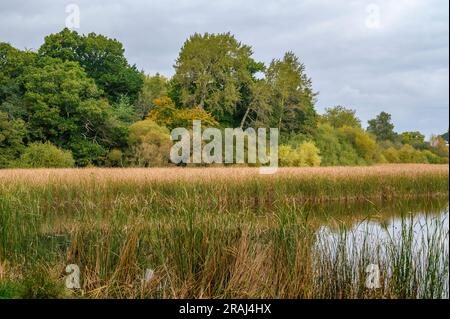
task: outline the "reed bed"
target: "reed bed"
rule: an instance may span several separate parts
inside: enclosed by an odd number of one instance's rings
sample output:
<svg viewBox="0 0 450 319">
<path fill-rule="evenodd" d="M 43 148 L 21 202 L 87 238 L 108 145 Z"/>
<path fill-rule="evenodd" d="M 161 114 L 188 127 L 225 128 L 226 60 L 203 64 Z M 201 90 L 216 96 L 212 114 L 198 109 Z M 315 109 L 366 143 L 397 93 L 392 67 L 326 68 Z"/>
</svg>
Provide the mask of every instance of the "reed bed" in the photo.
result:
<svg viewBox="0 0 450 319">
<path fill-rule="evenodd" d="M 104 181 L 108 183 L 112 181 L 141 183 L 157 181 L 209 181 L 213 180 L 226 181 L 241 181 L 257 179 L 276 179 L 280 178 L 311 179 L 324 177 L 337 179 L 342 178 L 361 178 L 370 177 L 403 176 L 414 177 L 428 175 L 448 175 L 449 165 L 407 164 L 382 165 L 349 167 L 325 167 L 279 168 L 275 174 L 269 175 L 259 175 L 259 168 L 243 167 L 207 167 L 185 168 L 180 167 L 160 168 L 90 168 L 68 169 L 8 169 L 0 170 L 0 180 L 2 184 L 9 183 L 25 183 L 35 185 L 51 183 L 56 180 L 76 183 L 94 179 L 98 182 Z"/>
<path fill-rule="evenodd" d="M 278 201 L 315 201 L 340 200 L 347 201 L 399 197 L 429 196 L 447 194 L 449 169 L 448 165 L 385 165 L 369 167 L 282 168 L 274 175 L 260 175 L 258 168 L 168 168 L 136 169 L 68 169 L 8 170 L 0 171 L 0 193 L 19 194 L 26 196 L 27 193 L 56 196 L 55 203 L 62 203 L 67 196 L 80 197 L 83 201 L 91 199 L 96 194 L 100 196 L 96 200 L 111 201 L 110 196 L 124 195 L 134 197 L 139 201 L 150 198 L 161 207 L 174 202 L 186 204 L 191 201 L 193 205 L 208 205 L 215 210 L 241 204 L 239 208 L 244 208 L 249 205 L 269 206 Z"/>
<path fill-rule="evenodd" d="M 349 255 L 348 249 L 337 249 L 351 227 L 343 227 L 342 215 L 328 214 L 334 223 L 327 222 L 337 234 L 336 241 L 322 241 L 319 235 L 324 222 L 316 213 L 319 207 L 345 207 L 351 223 L 366 217 L 351 218 L 356 204 L 371 207 L 371 215 L 382 215 L 386 204 L 396 212 L 414 211 L 412 204 L 418 199 L 425 204 L 418 209 L 442 211 L 448 208 L 448 166 L 416 165 L 392 165 L 361 168 L 280 169 L 276 175 L 259 175 L 256 168 L 187 168 L 142 169 L 0 170 L 0 298 L 244 298 L 437 298 L 448 297 L 448 263 L 448 250 L 442 240 L 449 233 L 438 226 L 429 229 L 427 248 L 417 251 L 408 246 L 408 218 L 402 216 L 405 240 L 395 240 L 367 247 Z M 383 275 L 382 288 L 372 290 L 364 288 L 365 267 L 368 261 L 379 263 Z M 78 264 L 81 271 L 81 289 L 67 290 L 64 285 L 66 264 Z M 155 275 L 149 280 L 144 280 L 145 269 L 152 269 Z M 405 278 L 409 280 L 407 289 L 400 289 Z M 429 260 L 425 263 L 414 263 L 417 259 Z"/>
</svg>

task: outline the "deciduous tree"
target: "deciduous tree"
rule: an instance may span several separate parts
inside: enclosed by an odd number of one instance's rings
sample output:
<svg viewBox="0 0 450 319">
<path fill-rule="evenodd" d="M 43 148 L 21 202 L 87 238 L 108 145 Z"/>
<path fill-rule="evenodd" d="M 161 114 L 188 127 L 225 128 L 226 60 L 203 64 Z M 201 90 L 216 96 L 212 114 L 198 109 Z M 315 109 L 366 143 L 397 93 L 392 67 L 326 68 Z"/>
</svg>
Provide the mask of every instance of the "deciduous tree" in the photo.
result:
<svg viewBox="0 0 450 319">
<path fill-rule="evenodd" d="M 98 87 L 102 89 L 111 102 L 117 102 L 121 96 L 125 95 L 129 97 L 131 102 L 135 102 L 143 85 L 144 76 L 134 65 L 130 65 L 124 55 L 124 49 L 122 44 L 117 40 L 93 33 L 85 35 L 80 35 L 75 31 L 71 31 L 66 28 L 60 32 L 47 36 L 44 43 L 39 50 L 39 55 L 62 59 L 62 61 L 74 61 L 79 63 L 85 70 L 89 77 L 93 78 Z"/>
<path fill-rule="evenodd" d="M 317 119 L 317 115 L 314 109 L 314 102 L 315 94 L 312 89 L 312 84 L 311 79 L 305 74 L 305 67 L 292 52 L 287 52 L 282 60 L 273 60 L 268 68 L 266 72 L 266 79 L 270 88 L 271 96 L 270 102 L 272 107 L 272 125 L 279 128 L 281 132 L 311 134 L 316 126 Z"/>
<path fill-rule="evenodd" d="M 361 122 L 355 115 L 356 111 L 346 108 L 342 106 L 336 106 L 331 108 L 327 108 L 323 116 L 323 120 L 327 122 L 335 128 L 339 128 L 345 126 L 353 127 L 357 128 L 361 128 Z"/>
<path fill-rule="evenodd" d="M 367 130 L 371 133 L 376 136 L 378 141 L 386 141 L 384 140 L 394 141 L 396 137 L 396 133 L 394 131 L 394 126 L 392 123 L 390 114 L 385 112 L 381 112 L 376 118 L 368 121 L 369 126 L 368 126 Z"/>
<path fill-rule="evenodd" d="M 263 64 L 255 62 L 251 57 L 253 52 L 250 47 L 239 42 L 230 33 L 220 34 L 206 34 L 194 34 L 184 44 L 175 65 L 175 73 L 171 86 L 171 95 L 177 104 L 186 108 L 200 107 L 210 112 L 216 117 L 229 124 L 239 125 L 248 105 L 246 94 L 254 80 L 254 73 L 263 70 Z"/>
</svg>

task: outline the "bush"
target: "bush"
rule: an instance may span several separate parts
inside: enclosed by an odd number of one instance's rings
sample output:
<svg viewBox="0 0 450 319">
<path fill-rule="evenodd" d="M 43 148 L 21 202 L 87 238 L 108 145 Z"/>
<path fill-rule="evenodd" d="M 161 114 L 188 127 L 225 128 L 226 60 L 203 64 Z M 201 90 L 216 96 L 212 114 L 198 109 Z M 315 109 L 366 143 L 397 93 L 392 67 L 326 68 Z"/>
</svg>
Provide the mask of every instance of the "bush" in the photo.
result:
<svg viewBox="0 0 450 319">
<path fill-rule="evenodd" d="M 319 149 L 311 142 L 305 142 L 294 148 L 288 145 L 279 145 L 279 166 L 320 166 L 321 162 L 321 159 L 319 155 Z"/>
<path fill-rule="evenodd" d="M 444 157 L 439 156 L 429 150 L 418 150 L 408 144 L 405 144 L 399 149 L 392 147 L 383 150 L 382 154 L 388 163 L 419 163 L 440 164 L 444 164 L 448 163 L 448 159 Z"/>
<path fill-rule="evenodd" d="M 279 166 L 285 166 L 283 167 L 293 166 L 293 154 L 292 156 L 293 151 L 292 147 L 288 145 L 279 145 L 278 150 Z"/>
<path fill-rule="evenodd" d="M 89 140 L 81 139 L 68 144 L 76 160 L 76 165 L 82 167 L 86 167 L 102 165 L 107 154 L 107 150 L 99 144 Z"/>
<path fill-rule="evenodd" d="M 60 149 L 54 145 L 49 142 L 45 143 L 37 142 L 31 144 L 25 149 L 18 162 L 16 166 L 27 168 L 58 168 L 73 167 L 75 163 L 70 151 Z"/>
<path fill-rule="evenodd" d="M 115 167 L 119 166 L 123 166 L 123 154 L 121 150 L 117 149 L 113 149 L 108 153 L 107 158 L 107 163 L 109 166 L 113 166 Z"/>
<path fill-rule="evenodd" d="M 388 149 L 383 150 L 382 154 L 388 163 L 400 163 L 400 160 L 398 150 L 393 147 L 386 148 Z"/>
<path fill-rule="evenodd" d="M 129 158 L 132 165 L 143 167 L 160 166 L 167 165 L 169 161 L 170 151 L 172 144 L 168 129 L 160 126 L 151 120 L 148 119 L 134 123 L 129 129 L 129 137 L 128 142 L 130 147 L 129 154 Z"/>
<path fill-rule="evenodd" d="M 402 163 L 428 163 L 427 158 L 423 153 L 413 148 L 411 145 L 406 144 L 402 146 L 398 152 L 400 161 Z"/>
<path fill-rule="evenodd" d="M 317 129 L 314 135 L 314 142 L 320 150 L 321 158 L 321 164 L 324 166 L 347 165 L 363 165 L 367 163 L 360 157 L 353 145 L 349 142 L 344 134 L 340 134 L 338 130 L 333 128 L 328 124 L 320 124 Z"/>
<path fill-rule="evenodd" d="M 359 128 L 355 127 L 344 126 L 338 130 L 341 137 L 351 144 L 354 148 L 360 158 L 364 159 L 365 162 L 370 164 L 377 161 L 377 157 L 378 147 L 376 140 L 366 132 Z"/>
<path fill-rule="evenodd" d="M 427 159 L 428 163 L 433 164 L 446 164 L 449 162 L 447 157 L 441 157 L 435 154 L 429 150 L 423 150 L 422 153 Z"/>
<path fill-rule="evenodd" d="M 335 133 L 335 129 L 327 124 L 320 124 L 317 129 L 314 135 L 314 142 L 319 148 L 321 152 L 322 160 L 322 164 L 326 166 L 331 166 L 340 164 L 341 145 L 339 140 Z"/>
<path fill-rule="evenodd" d="M 302 144 L 301 144 L 299 148 L 298 149 L 298 156 L 300 159 L 300 164 L 305 164 L 299 166 L 320 166 L 321 162 L 321 158 L 319 155 L 320 151 L 319 150 L 315 145 L 314 143 L 310 142 L 306 142 Z"/>
</svg>

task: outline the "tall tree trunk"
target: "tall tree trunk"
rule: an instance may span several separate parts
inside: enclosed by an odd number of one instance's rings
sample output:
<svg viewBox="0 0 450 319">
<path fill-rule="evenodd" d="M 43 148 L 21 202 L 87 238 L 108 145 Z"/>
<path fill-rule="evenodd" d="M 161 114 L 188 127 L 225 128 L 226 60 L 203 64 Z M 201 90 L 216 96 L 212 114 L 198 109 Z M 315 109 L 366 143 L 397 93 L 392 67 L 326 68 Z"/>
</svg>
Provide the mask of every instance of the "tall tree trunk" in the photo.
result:
<svg viewBox="0 0 450 319">
<path fill-rule="evenodd" d="M 242 119 L 240 125 L 240 127 L 242 130 L 245 123 L 245 121 L 249 113 L 250 109 L 250 107 L 248 108 L 247 109 Z"/>
</svg>

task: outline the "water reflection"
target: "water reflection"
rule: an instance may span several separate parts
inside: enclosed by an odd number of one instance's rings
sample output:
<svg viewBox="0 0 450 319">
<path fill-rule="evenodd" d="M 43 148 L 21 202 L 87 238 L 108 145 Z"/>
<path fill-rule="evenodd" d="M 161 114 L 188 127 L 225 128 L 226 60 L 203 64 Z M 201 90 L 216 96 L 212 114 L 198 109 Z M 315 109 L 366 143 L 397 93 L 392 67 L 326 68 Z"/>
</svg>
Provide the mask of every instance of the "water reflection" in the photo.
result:
<svg viewBox="0 0 450 319">
<path fill-rule="evenodd" d="M 369 221 L 388 226 L 388 224 L 397 219 L 404 217 L 408 214 L 417 215 L 424 215 L 428 216 L 439 215 L 448 211 L 449 202 L 448 197 L 435 197 L 437 198 L 415 199 L 405 199 L 393 201 L 374 201 L 350 202 L 344 203 L 340 202 L 336 203 L 316 204 L 305 204 L 303 207 L 304 214 L 308 215 L 311 220 L 319 226 L 325 225 L 332 228 L 352 228 L 355 224 L 359 224 L 364 221 Z"/>
<path fill-rule="evenodd" d="M 338 271 L 345 282 L 351 282 L 355 291 L 362 288 L 368 265 L 375 264 L 381 271 L 381 289 L 399 297 L 415 295 L 420 298 L 449 298 L 449 211 L 448 198 L 422 201 L 402 201 L 387 203 L 374 203 L 370 202 L 353 205 L 345 205 L 311 206 L 306 208 L 318 223 L 314 250 L 316 254 L 316 269 L 320 273 L 318 277 L 335 276 Z"/>
</svg>

